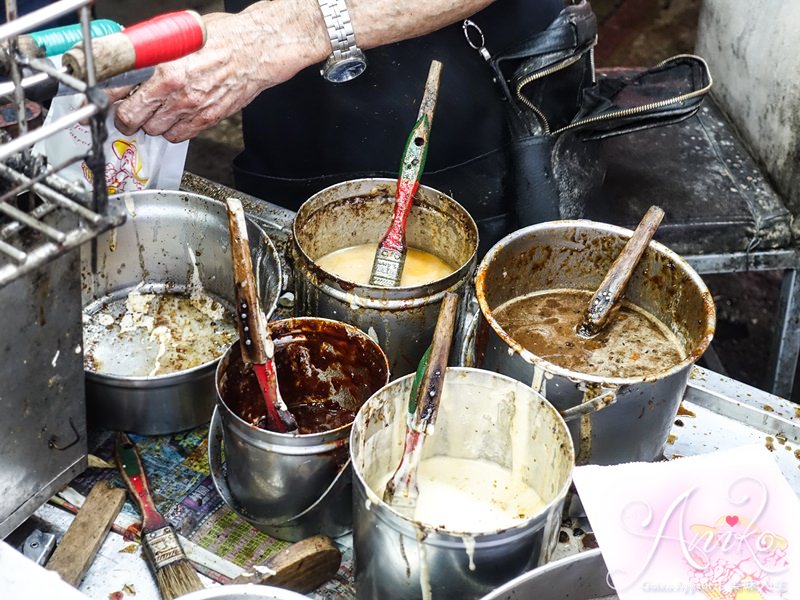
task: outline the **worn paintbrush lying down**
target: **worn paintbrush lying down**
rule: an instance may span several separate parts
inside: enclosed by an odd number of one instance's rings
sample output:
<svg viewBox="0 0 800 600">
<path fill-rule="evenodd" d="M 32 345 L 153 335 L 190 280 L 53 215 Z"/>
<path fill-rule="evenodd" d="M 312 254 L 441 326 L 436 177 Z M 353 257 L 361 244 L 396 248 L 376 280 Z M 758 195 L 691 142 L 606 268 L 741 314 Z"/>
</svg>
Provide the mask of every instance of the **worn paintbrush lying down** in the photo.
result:
<svg viewBox="0 0 800 600">
<path fill-rule="evenodd" d="M 425 438 L 432 432 L 438 411 L 439 402 L 444 384 L 445 375 L 458 309 L 458 295 L 448 292 L 443 299 L 434 334 L 433 341 L 420 362 L 409 398 L 409 412 L 403 454 L 395 472 L 388 482 L 383 495 L 383 501 L 407 516 L 413 516 L 418 497 L 417 470 L 421 459 Z"/>
<path fill-rule="evenodd" d="M 414 194 L 418 190 L 426 159 L 431 126 L 440 83 L 442 64 L 434 60 L 431 64 L 416 123 L 409 136 L 405 147 L 395 193 L 395 203 L 393 217 L 387 232 L 379 243 L 376 253 L 369 284 L 387 287 L 397 287 L 400 282 L 407 252 L 405 231 L 407 219 L 411 209 Z"/>
<path fill-rule="evenodd" d="M 246 583 L 275 586 L 301 593 L 307 593 L 319 587 L 335 576 L 341 563 L 341 551 L 331 539 L 323 535 L 316 535 L 291 544 L 261 564 L 243 568 L 178 534 L 179 541 L 189 560 L 203 573 L 221 583 L 241 584 Z M 76 515 L 87 498 L 68 486 L 51 499 L 51 503 Z M 126 513 L 120 513 L 114 521 L 112 530 L 129 539 L 140 539 L 139 532 L 142 523 Z"/>
<path fill-rule="evenodd" d="M 138 505 L 143 517 L 141 536 L 144 556 L 155 577 L 161 596 L 165 600 L 170 600 L 192 591 L 203 589 L 203 585 L 181 546 L 176 533 L 167 520 L 157 511 L 150 492 L 147 478 L 139 455 L 134 443 L 125 433 L 119 432 L 116 439 L 115 454 L 118 467 L 122 478 L 126 484 L 131 495 Z"/>
</svg>

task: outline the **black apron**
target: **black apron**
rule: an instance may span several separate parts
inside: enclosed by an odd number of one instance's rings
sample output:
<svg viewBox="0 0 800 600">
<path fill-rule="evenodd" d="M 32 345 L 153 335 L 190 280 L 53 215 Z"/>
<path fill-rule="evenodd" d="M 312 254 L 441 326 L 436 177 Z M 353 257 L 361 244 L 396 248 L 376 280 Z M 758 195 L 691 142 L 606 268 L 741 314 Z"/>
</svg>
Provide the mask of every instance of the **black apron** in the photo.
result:
<svg viewBox="0 0 800 600">
<path fill-rule="evenodd" d="M 414 124 L 430 63 L 435 58 L 443 63 L 441 84 L 422 183 L 448 194 L 468 210 L 479 225 L 481 254 L 516 226 L 511 200 L 505 193 L 509 169 L 507 151 L 508 135 L 502 103 L 486 63 L 465 41 L 460 22 L 428 35 L 366 51 L 368 66 L 364 74 L 348 83 L 332 84 L 321 77 L 318 64 L 304 70 L 289 81 L 261 93 L 243 112 L 244 151 L 233 161 L 236 187 L 244 192 L 294 210 L 315 193 L 331 184 L 362 177 L 397 177 L 405 141 Z M 484 32 L 486 48 L 494 52 L 513 46 L 548 25 L 564 6 L 562 0 L 500 0 L 472 17 Z M 253 2 L 247 0 L 226 0 L 226 10 L 237 13 Z"/>
</svg>

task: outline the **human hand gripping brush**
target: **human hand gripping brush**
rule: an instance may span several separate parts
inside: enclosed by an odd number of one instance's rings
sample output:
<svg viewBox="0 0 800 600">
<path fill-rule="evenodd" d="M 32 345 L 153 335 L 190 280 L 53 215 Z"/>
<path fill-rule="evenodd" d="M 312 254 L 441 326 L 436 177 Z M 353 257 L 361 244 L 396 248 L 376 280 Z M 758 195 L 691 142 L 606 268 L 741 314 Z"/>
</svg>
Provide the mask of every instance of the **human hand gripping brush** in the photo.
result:
<svg viewBox="0 0 800 600">
<path fill-rule="evenodd" d="M 441 75 L 442 63 L 433 60 L 430 67 L 416 123 L 407 140 L 402 159 L 395 195 L 395 203 L 393 217 L 387 232 L 379 243 L 376 253 L 369 284 L 387 287 L 397 287 L 400 282 L 407 251 L 405 235 L 406 223 L 413 201 L 413 197 L 420 185 L 420 178 L 423 171 L 427 154 L 429 138 Z"/>
<path fill-rule="evenodd" d="M 121 476 L 142 514 L 142 525 L 141 538 L 144 556 L 155 578 L 161 597 L 165 600 L 171 600 L 187 593 L 205 588 L 202 583 L 180 544 L 176 532 L 168 522 L 156 509 L 150 492 L 147 478 L 134 442 L 124 432 L 119 432 L 116 437 L 115 452 L 116 460 Z"/>
<path fill-rule="evenodd" d="M 240 337 L 241 353 L 243 362 L 252 366 L 266 403 L 266 429 L 280 433 L 295 432 L 298 428 L 295 418 L 287 408 L 281 396 L 274 364 L 274 345 L 267 332 L 266 319 L 259 304 L 243 208 L 241 202 L 235 198 L 228 198 L 226 204 L 228 215 L 236 299 L 236 311 Z"/>
<path fill-rule="evenodd" d="M 19 83 L 26 91 L 26 96 L 37 101 L 47 101 L 58 95 L 87 92 L 87 83 L 97 83 L 101 87 L 121 87 L 138 84 L 150 77 L 156 65 L 183 57 L 202 48 L 206 40 L 206 28 L 201 16 L 195 11 L 185 10 L 162 14 L 124 29 L 111 21 L 99 22 L 90 29 L 93 35 L 91 53 L 87 54 L 82 41 L 83 33 L 79 25 L 40 31 L 20 38 L 24 41 L 17 59 L 25 68 L 25 75 Z M 0 44 L 0 74 L 7 75 L 11 68 L 10 55 L 4 44 Z M 0 98 L 14 95 L 16 87 L 14 82 L 0 83 Z M 60 68 L 45 58 L 57 52 L 63 52 Z M 70 42 L 78 42 L 70 48 Z"/>
<path fill-rule="evenodd" d="M 458 296 L 454 293 L 447 293 L 442 302 L 432 342 L 420 361 L 409 398 L 409 410 L 404 448 L 400 463 L 384 490 L 383 501 L 408 517 L 413 516 L 418 496 L 417 473 L 426 437 L 432 434 L 439 406 L 458 308 Z"/>
</svg>

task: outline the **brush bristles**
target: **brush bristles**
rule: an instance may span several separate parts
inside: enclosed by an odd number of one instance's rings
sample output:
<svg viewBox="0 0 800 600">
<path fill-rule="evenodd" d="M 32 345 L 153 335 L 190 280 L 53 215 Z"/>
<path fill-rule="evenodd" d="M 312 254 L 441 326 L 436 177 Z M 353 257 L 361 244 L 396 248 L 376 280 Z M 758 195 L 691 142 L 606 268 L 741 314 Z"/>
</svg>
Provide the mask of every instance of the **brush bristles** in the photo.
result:
<svg viewBox="0 0 800 600">
<path fill-rule="evenodd" d="M 155 576 L 160 593 L 164 600 L 171 600 L 193 591 L 199 590 L 204 588 L 196 572 L 187 558 L 171 525 L 143 534 L 143 553 Z"/>
<path fill-rule="evenodd" d="M 167 565 L 157 570 L 155 573 L 157 583 L 161 596 L 165 600 L 172 600 L 181 596 L 197 590 L 203 589 L 204 587 L 192 565 L 186 558 Z"/>
</svg>

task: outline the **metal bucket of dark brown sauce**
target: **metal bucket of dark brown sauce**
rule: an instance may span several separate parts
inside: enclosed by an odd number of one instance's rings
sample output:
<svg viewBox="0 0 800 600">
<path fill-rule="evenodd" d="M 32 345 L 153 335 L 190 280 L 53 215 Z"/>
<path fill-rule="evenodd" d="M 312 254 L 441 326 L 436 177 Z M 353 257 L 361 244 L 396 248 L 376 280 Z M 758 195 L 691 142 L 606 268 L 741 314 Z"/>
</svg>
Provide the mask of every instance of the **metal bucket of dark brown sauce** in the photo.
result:
<svg viewBox="0 0 800 600">
<path fill-rule="evenodd" d="M 292 541 L 320 533 L 334 537 L 347 533 L 352 525 L 351 488 L 351 470 L 348 452 L 348 440 L 354 416 L 362 404 L 389 380 L 388 360 L 377 343 L 353 326 L 321 318 L 298 318 L 271 322 L 268 329 L 275 345 L 275 361 L 280 392 L 300 427 L 295 433 L 278 433 L 261 428 L 267 411 L 254 372 L 242 362 L 239 343 L 233 344 L 220 361 L 216 375 L 218 402 L 211 420 L 208 452 L 212 475 L 219 493 L 232 509 L 257 528 L 277 538 Z"/>
<path fill-rule="evenodd" d="M 579 464 L 615 464 L 631 461 L 653 461 L 661 456 L 692 369 L 712 340 L 715 324 L 715 307 L 710 293 L 700 277 L 683 259 L 658 242 L 651 242 L 627 286 L 624 303 L 615 319 L 613 332 L 605 331 L 595 339 L 581 341 L 573 331 L 592 295 L 633 232 L 616 226 L 583 220 L 541 223 L 514 232 L 496 244 L 483 259 L 476 273 L 476 294 L 481 309 L 468 331 L 461 363 L 503 373 L 532 386 L 560 411 L 570 427 Z"/>
</svg>

